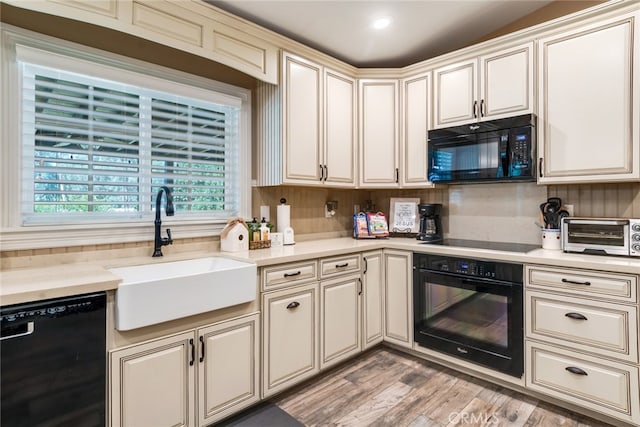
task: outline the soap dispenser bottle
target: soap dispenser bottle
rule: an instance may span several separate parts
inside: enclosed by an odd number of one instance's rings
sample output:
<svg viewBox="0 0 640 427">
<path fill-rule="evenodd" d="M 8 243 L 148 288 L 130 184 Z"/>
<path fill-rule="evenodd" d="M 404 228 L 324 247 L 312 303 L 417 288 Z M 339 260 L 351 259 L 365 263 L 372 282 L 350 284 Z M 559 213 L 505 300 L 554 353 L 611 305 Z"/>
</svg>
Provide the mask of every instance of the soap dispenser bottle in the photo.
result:
<svg viewBox="0 0 640 427">
<path fill-rule="evenodd" d="M 270 240 L 270 231 L 267 225 L 265 217 L 262 217 L 262 219 L 260 227 L 260 240 L 265 241 Z"/>
</svg>

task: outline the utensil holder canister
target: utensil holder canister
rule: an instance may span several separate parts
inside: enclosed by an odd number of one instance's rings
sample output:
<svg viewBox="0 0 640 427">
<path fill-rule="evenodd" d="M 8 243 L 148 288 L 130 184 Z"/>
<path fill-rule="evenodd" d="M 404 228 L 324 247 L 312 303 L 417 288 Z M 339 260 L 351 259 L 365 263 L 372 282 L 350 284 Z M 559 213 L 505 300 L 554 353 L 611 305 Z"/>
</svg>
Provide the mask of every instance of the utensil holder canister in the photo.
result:
<svg viewBox="0 0 640 427">
<path fill-rule="evenodd" d="M 561 238 L 560 229 L 542 229 L 542 248 L 544 249 L 557 250 L 561 250 Z"/>
</svg>

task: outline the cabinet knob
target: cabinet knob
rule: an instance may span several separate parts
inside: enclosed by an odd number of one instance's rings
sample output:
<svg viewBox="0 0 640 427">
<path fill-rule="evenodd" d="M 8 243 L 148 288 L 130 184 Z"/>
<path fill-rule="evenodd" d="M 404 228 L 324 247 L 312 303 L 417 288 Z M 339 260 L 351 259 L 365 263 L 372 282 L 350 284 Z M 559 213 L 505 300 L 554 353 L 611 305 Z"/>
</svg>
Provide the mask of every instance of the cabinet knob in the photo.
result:
<svg viewBox="0 0 640 427">
<path fill-rule="evenodd" d="M 295 309 L 296 308 L 300 306 L 300 303 L 296 301 L 289 303 L 286 308 L 289 310 Z"/>
</svg>

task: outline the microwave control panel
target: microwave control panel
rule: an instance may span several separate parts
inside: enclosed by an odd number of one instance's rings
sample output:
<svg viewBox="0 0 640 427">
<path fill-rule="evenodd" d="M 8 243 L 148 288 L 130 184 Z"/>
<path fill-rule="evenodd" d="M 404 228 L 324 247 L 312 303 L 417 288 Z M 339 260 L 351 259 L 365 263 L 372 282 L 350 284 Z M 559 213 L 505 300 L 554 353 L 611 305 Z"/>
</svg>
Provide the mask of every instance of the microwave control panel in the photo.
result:
<svg viewBox="0 0 640 427">
<path fill-rule="evenodd" d="M 640 219 L 632 219 L 629 224 L 630 234 L 630 255 L 635 256 L 640 256 Z"/>
</svg>

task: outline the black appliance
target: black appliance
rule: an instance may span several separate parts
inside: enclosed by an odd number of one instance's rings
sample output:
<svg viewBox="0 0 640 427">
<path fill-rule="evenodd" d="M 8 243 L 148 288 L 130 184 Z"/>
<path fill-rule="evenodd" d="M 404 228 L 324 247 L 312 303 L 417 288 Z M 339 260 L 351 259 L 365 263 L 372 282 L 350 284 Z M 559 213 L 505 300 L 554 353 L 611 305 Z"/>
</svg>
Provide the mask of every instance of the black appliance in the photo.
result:
<svg viewBox="0 0 640 427">
<path fill-rule="evenodd" d="M 529 114 L 515 117 L 428 131 L 428 180 L 434 183 L 491 182 L 496 181 L 535 181 L 536 137 L 535 126 L 536 116 Z"/>
<path fill-rule="evenodd" d="M 92 427 L 104 427 L 106 422 L 106 294 L 102 292 L 92 294 L 0 307 L 0 406 L 0 425 L 15 427 L 57 426 Z"/>
<path fill-rule="evenodd" d="M 521 377 L 523 373 L 523 264 L 518 264 L 432 254 L 413 253 L 414 317 L 414 339 L 420 346 L 441 352 L 488 367 L 515 377 Z"/>
<path fill-rule="evenodd" d="M 419 204 L 418 209 L 420 221 L 420 228 L 416 239 L 426 242 L 432 243 L 442 241 L 443 237 L 441 218 L 441 214 L 442 204 Z"/>
</svg>

